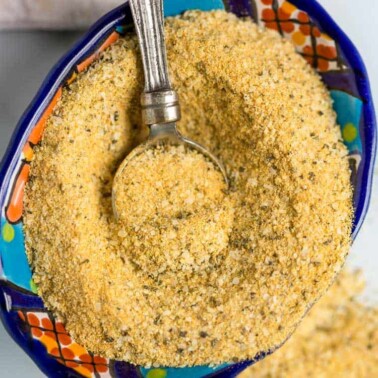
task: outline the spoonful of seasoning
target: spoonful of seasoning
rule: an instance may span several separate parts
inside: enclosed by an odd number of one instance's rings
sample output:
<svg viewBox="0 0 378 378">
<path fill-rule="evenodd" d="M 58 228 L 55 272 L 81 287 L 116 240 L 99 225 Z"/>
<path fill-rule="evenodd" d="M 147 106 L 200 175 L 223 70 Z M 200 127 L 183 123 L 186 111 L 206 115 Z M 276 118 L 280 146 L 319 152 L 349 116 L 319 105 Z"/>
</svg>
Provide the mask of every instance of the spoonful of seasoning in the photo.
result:
<svg viewBox="0 0 378 378">
<path fill-rule="evenodd" d="M 178 94 L 172 87 L 169 77 L 168 70 L 164 34 L 164 24 L 162 0 L 129 0 L 141 52 L 145 81 L 145 88 L 141 96 L 142 114 L 142 120 L 150 129 L 149 137 L 146 141 L 135 148 L 128 154 L 117 170 L 113 184 L 112 202 L 114 215 L 118 220 L 119 214 L 117 197 L 124 184 L 122 177 L 130 161 L 152 149 L 159 148 L 163 146 L 175 146 L 180 147 L 186 151 L 195 151 L 203 156 L 209 162 L 211 167 L 220 172 L 227 188 L 228 181 L 225 169 L 219 160 L 203 146 L 184 136 L 177 129 L 176 122 L 180 120 L 181 116 Z"/>
</svg>

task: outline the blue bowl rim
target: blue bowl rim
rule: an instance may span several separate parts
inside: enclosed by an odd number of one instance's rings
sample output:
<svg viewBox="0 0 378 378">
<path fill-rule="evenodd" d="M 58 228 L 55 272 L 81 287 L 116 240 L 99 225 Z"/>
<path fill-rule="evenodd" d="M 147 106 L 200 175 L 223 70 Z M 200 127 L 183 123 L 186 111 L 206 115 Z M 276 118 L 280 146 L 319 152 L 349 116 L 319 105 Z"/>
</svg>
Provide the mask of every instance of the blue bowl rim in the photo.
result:
<svg viewBox="0 0 378 378">
<path fill-rule="evenodd" d="M 59 87 L 62 80 L 68 75 L 76 61 L 90 52 L 99 36 L 103 36 L 116 24 L 125 18 L 125 6 L 127 11 L 127 1 L 106 14 L 90 27 L 86 33 L 62 56 L 49 72 L 38 91 L 22 115 L 12 135 L 0 164 L 0 205 L 5 199 L 6 191 L 13 171 L 18 161 L 18 157 L 27 139 L 27 132 L 37 121 Z M 292 4 L 314 16 L 318 19 L 322 19 L 322 27 L 324 31 L 337 41 L 344 51 L 349 51 L 348 60 L 353 70 L 361 74 L 357 84 L 359 92 L 365 95 L 364 114 L 366 126 L 365 165 L 363 170 L 361 191 L 355 217 L 358 220 L 353 229 L 353 239 L 357 236 L 368 211 L 372 189 L 373 171 L 377 148 L 377 126 L 369 79 L 365 65 L 357 49 L 345 33 L 321 5 L 315 0 L 308 1 L 298 0 L 289 0 Z M 13 327 L 5 318 L 6 307 L 1 299 L 0 317 L 8 333 L 36 364 L 40 370 L 49 376 L 54 376 L 54 372 L 35 355 L 30 352 L 25 342 L 13 331 Z M 229 367 L 224 376 L 234 376 L 252 363 L 252 361 L 243 361 Z"/>
</svg>

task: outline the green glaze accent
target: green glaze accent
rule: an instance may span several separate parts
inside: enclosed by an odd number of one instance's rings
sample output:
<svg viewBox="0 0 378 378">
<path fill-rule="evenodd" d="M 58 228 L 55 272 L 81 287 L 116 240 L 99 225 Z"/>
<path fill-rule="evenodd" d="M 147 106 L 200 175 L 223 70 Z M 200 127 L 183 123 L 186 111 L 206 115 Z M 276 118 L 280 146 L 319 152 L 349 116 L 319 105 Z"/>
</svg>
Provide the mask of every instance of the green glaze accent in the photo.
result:
<svg viewBox="0 0 378 378">
<path fill-rule="evenodd" d="M 38 288 L 34 281 L 33 280 L 32 278 L 30 281 L 30 287 L 32 292 L 36 294 L 38 294 Z"/>
<path fill-rule="evenodd" d="M 4 241 L 8 243 L 13 241 L 15 235 L 15 231 L 12 225 L 6 222 L 3 226 L 2 229 L 2 237 Z"/>
</svg>

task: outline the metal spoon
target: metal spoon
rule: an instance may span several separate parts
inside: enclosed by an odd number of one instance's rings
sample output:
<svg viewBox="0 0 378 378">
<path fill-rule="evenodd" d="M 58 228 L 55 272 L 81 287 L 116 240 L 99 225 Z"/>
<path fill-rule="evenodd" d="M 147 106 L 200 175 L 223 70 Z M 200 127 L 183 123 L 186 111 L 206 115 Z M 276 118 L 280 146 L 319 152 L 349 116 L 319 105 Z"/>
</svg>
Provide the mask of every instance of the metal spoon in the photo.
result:
<svg viewBox="0 0 378 378">
<path fill-rule="evenodd" d="M 143 153 L 149 148 L 165 143 L 176 145 L 184 145 L 197 151 L 207 157 L 222 174 L 227 185 L 228 181 L 225 169 L 218 159 L 204 147 L 188 138 L 181 135 L 177 129 L 176 122 L 180 120 L 181 116 L 179 101 L 177 92 L 173 90 L 169 79 L 164 34 L 164 21 L 162 0 L 129 0 L 141 52 L 145 79 L 145 88 L 141 96 L 142 114 L 142 121 L 151 128 L 147 141 L 139 145 L 131 151 L 121 164 L 117 171 L 114 180 L 115 184 L 129 162 L 134 157 Z M 117 193 L 114 183 L 112 196 L 113 204 L 113 211 L 117 219 L 116 199 Z"/>
</svg>

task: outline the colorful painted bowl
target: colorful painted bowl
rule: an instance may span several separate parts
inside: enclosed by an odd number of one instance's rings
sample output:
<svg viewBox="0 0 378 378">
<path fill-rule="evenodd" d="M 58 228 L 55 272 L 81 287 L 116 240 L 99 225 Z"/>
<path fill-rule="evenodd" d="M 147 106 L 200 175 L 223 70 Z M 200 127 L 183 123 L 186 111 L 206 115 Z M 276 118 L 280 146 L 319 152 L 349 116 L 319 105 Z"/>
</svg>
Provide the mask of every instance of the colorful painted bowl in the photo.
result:
<svg viewBox="0 0 378 378">
<path fill-rule="evenodd" d="M 63 85 L 76 79 L 77 75 L 96 59 L 101 51 L 114 42 L 126 31 L 131 22 L 130 7 L 126 4 L 114 10 L 99 20 L 77 44 L 58 63 L 51 71 L 34 99 L 20 120 L 1 165 L 0 208 L 1 213 L 0 262 L 0 315 L 8 332 L 48 377 L 136 377 L 159 378 L 233 377 L 248 366 L 265 357 L 270 351 L 257 355 L 254 360 L 212 368 L 205 366 L 189 368 L 147 369 L 91 355 L 67 334 L 62 323 L 56 320 L 44 307 L 41 298 L 35 294 L 36 290 L 25 254 L 22 226 L 23 192 L 28 176 L 34 146 L 40 142 L 46 120 L 61 95 Z M 355 47 L 320 5 L 313 1 L 291 0 L 230 0 L 223 2 L 219 0 L 165 0 L 165 16 L 176 15 L 188 9 L 225 9 L 239 16 L 250 16 L 258 23 L 277 31 L 294 42 L 299 53 L 319 71 L 332 96 L 345 143 L 348 147 L 354 193 L 355 219 L 353 233 L 355 237 L 364 219 L 369 203 L 376 143 L 376 125 L 368 78 L 364 65 Z"/>
</svg>

